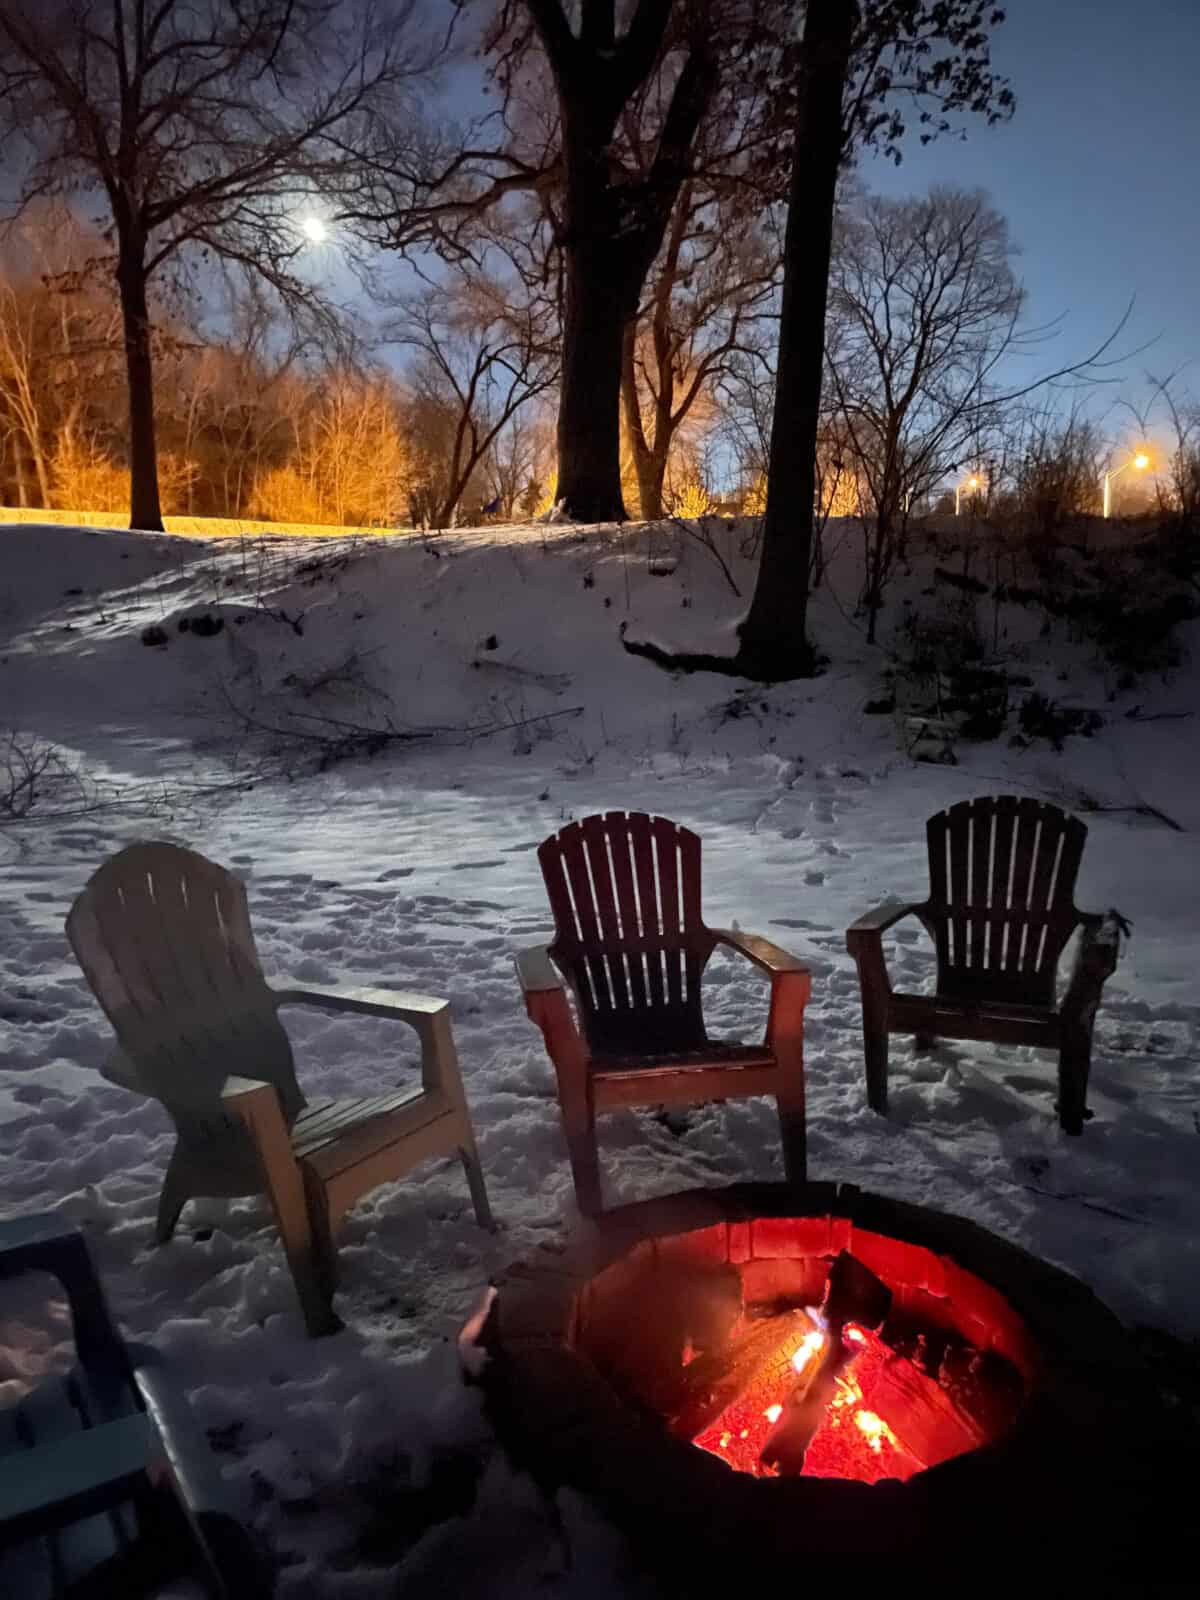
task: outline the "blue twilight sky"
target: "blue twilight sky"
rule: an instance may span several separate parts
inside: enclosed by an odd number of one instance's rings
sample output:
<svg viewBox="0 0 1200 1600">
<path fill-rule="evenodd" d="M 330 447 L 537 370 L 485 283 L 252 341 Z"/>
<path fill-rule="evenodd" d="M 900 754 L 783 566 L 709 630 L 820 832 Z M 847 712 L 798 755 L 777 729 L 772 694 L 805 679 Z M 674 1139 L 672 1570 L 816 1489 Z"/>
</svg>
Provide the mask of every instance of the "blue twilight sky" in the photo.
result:
<svg viewBox="0 0 1200 1600">
<path fill-rule="evenodd" d="M 1006 218 L 1021 252 L 1016 265 L 1029 293 L 1029 319 L 1039 323 L 1066 313 L 1060 335 L 1023 368 L 1041 371 L 1086 354 L 1110 332 L 1131 297 L 1136 296 L 1135 312 L 1118 348 L 1128 353 L 1150 340 L 1151 346 L 1114 369 L 1122 378 L 1091 403 L 1101 413 L 1119 398 L 1138 402 L 1146 395 L 1145 370 L 1161 377 L 1188 362 L 1179 382 L 1200 399 L 1200 0 L 1006 0 L 1007 21 L 992 34 L 994 68 L 1010 78 L 1019 103 L 1012 122 L 996 129 L 970 122 L 965 142 L 946 137 L 925 148 L 910 140 L 900 169 L 873 159 L 859 169 L 868 186 L 894 195 L 923 190 L 934 182 L 985 188 Z"/>
</svg>

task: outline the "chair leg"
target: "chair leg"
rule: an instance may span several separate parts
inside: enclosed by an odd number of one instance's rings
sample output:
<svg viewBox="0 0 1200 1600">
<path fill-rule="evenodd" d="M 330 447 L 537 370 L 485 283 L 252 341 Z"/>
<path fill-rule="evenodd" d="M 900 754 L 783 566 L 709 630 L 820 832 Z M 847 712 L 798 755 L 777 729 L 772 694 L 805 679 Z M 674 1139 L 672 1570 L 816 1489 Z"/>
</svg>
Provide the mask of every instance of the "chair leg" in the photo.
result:
<svg viewBox="0 0 1200 1600">
<path fill-rule="evenodd" d="M 803 1186 L 807 1181 L 807 1141 L 804 1067 L 801 1042 L 798 1038 L 794 1043 L 776 1047 L 780 1086 L 776 1096 L 786 1182 L 792 1186 Z"/>
<path fill-rule="evenodd" d="M 169 1162 L 158 1204 L 155 1233 L 156 1243 L 160 1245 L 169 1242 L 173 1235 L 183 1209 L 192 1195 L 185 1176 L 186 1165 L 177 1147 Z"/>
<path fill-rule="evenodd" d="M 226 1102 L 247 1126 L 257 1148 L 264 1188 L 270 1200 L 308 1331 L 314 1337 L 338 1331 L 342 1325 L 332 1308 L 328 1266 L 331 1248 L 319 1233 L 327 1224 L 327 1209 L 314 1234 L 304 1173 L 296 1159 L 275 1088 L 262 1083 Z"/>
<path fill-rule="evenodd" d="M 463 1165 L 478 1225 L 488 1231 L 495 1231 L 496 1226 L 487 1194 L 483 1172 L 476 1145 L 473 1138 L 459 1146 L 459 1152 Z"/>
<path fill-rule="evenodd" d="M 1091 1058 L 1091 1038 L 1064 1040 L 1060 1051 L 1058 1074 L 1058 1109 L 1060 1125 L 1066 1133 L 1077 1136 L 1082 1134 L 1084 1121 L 1092 1116 L 1086 1104 Z"/>
<path fill-rule="evenodd" d="M 885 1023 L 874 1021 L 868 1022 L 864 1018 L 864 1049 L 867 1093 L 868 1103 L 871 1109 L 882 1115 L 886 1115 L 888 1107 L 888 1074 L 889 1036 Z"/>
<path fill-rule="evenodd" d="M 777 1098 L 785 1176 L 787 1183 L 791 1186 L 803 1186 L 807 1181 L 807 1158 L 806 1117 L 803 1097 L 797 1102 L 781 1093 Z"/>
<path fill-rule="evenodd" d="M 569 1088 L 562 1081 L 563 1076 L 560 1071 L 560 1102 L 577 1204 L 581 1213 L 589 1218 L 599 1215 L 603 1209 L 602 1190 L 593 1107 L 586 1082 Z"/>
</svg>

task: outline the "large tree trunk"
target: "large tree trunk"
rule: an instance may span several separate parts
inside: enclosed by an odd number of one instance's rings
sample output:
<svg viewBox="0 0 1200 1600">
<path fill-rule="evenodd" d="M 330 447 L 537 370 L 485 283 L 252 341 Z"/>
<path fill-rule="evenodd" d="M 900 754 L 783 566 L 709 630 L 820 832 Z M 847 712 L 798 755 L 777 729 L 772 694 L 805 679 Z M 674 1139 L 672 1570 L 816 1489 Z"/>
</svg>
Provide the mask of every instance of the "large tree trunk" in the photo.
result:
<svg viewBox="0 0 1200 1600">
<path fill-rule="evenodd" d="M 816 453 L 823 371 L 825 326 L 836 185 L 842 152 L 842 99 L 858 10 L 855 0 L 809 0 L 802 52 L 785 249 L 776 390 L 760 568 L 750 611 L 742 626 L 739 662 L 748 674 L 762 678 L 796 677 L 812 670 L 812 652 L 805 632 L 816 485 Z"/>
<path fill-rule="evenodd" d="M 163 527 L 158 488 L 151 335 L 147 302 L 144 248 L 139 242 L 124 239 L 120 241 L 117 277 L 122 315 L 128 390 L 129 436 L 128 440 L 131 481 L 130 528 L 162 533 Z"/>
<path fill-rule="evenodd" d="M 640 292 L 656 255 L 689 164 L 693 140 L 717 84 L 716 64 L 703 37 L 694 40 L 673 87 L 649 174 L 637 184 L 614 179 L 612 142 L 620 115 L 653 70 L 673 11 L 668 0 L 638 6 L 625 38 L 616 41 L 613 5 L 584 5 L 579 36 L 573 35 L 561 0 L 525 0 L 557 81 L 563 124 L 565 203 L 561 242 L 567 271 L 558 431 L 558 499 L 568 516 L 577 521 L 625 520 L 620 475 L 620 423 L 622 350 L 626 325 L 636 317 Z"/>
<path fill-rule="evenodd" d="M 558 456 L 557 499 L 570 517 L 581 522 L 625 521 L 620 472 L 620 412 L 622 352 L 626 323 L 635 315 L 638 285 L 629 290 L 628 246 L 600 239 L 591 231 L 566 243 L 567 290 L 563 333 L 561 394 L 557 434 Z"/>
</svg>

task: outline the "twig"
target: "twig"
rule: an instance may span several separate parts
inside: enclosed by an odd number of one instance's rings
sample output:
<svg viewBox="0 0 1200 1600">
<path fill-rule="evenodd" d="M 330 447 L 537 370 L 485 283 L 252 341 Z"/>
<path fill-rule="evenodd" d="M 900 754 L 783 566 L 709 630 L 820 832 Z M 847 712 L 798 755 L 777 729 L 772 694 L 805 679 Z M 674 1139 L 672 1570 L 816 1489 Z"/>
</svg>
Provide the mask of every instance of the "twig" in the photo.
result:
<svg viewBox="0 0 1200 1600">
<path fill-rule="evenodd" d="M 1150 1226 L 1150 1219 L 1115 1208 L 1102 1203 L 1090 1200 L 1076 1192 L 1062 1193 L 1044 1189 L 1034 1185 L 1020 1184 L 1021 1189 L 1046 1197 L 1066 1202 L 1074 1202 L 1084 1207 L 1118 1219 Z"/>
</svg>

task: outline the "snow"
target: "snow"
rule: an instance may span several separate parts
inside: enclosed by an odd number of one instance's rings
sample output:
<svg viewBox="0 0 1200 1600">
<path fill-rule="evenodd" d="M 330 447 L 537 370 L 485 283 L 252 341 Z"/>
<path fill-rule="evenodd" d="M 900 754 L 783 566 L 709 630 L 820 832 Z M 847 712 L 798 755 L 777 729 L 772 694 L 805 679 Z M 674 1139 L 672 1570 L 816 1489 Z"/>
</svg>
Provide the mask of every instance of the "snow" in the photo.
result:
<svg viewBox="0 0 1200 1600">
<path fill-rule="evenodd" d="M 703 836 L 707 920 L 759 930 L 810 962 L 815 986 L 806 1026 L 811 1172 L 967 1215 L 1081 1276 L 1126 1319 L 1200 1335 L 1200 1196 L 1195 1185 L 1200 1009 L 1194 994 L 1199 800 L 1190 724 L 1145 716 L 1196 708 L 1194 671 L 1117 694 L 1084 649 L 1004 614 L 1023 668 L 1045 692 L 1107 713 L 1102 733 L 1052 749 L 959 745 L 959 767 L 913 763 L 890 717 L 864 715 L 886 661 L 854 622 L 849 538 L 814 609 L 813 631 L 832 664 L 814 681 L 763 688 L 708 674 L 673 677 L 621 650 L 617 629 L 689 648 L 727 648 L 753 578 L 736 527 L 726 538 L 735 596 L 709 551 L 668 528 L 590 529 L 553 523 L 424 537 L 216 542 L 27 524 L 0 530 L 0 722 L 56 743 L 87 776 L 91 802 L 0 830 L 0 1212 L 58 1208 L 84 1226 L 125 1331 L 154 1341 L 175 1363 L 251 1520 L 283 1562 L 279 1593 L 295 1597 L 463 1591 L 490 1595 L 648 1593 L 615 1533 L 570 1494 L 552 1508 L 495 1448 L 475 1392 L 459 1384 L 452 1338 L 496 1271 L 576 1220 L 551 1070 L 517 995 L 511 954 L 550 935 L 535 845 L 569 819 L 607 808 L 642 808 L 677 818 Z M 499 1234 L 476 1229 L 460 1167 L 439 1162 L 355 1206 L 341 1241 L 343 1333 L 307 1341 L 274 1229 L 260 1201 L 195 1202 L 169 1248 L 152 1247 L 152 1217 L 172 1137 L 164 1111 L 98 1077 L 110 1033 L 64 942 L 65 910 L 102 858 L 138 836 L 184 841 L 243 876 L 267 977 L 407 987 L 447 995 Z M 923 819 L 953 801 L 996 791 L 1160 809 L 1185 832 L 1131 811 L 1092 812 L 1077 900 L 1089 910 L 1117 906 L 1135 926 L 1099 1015 L 1090 1122 L 1082 1139 L 1063 1137 L 1052 1114 L 1054 1062 L 1027 1049 L 944 1044 L 925 1056 L 894 1040 L 890 1118 L 865 1108 L 857 982 L 843 942 L 848 922 L 883 899 L 924 894 Z M 754 1099 L 671 1114 L 615 1113 L 600 1123 L 608 1201 L 781 1173 L 774 1106 Z M 398 1025 L 294 1009 L 286 1013 L 302 1083 L 315 1092 L 369 1094 L 416 1068 L 415 1038 Z M 310 745 L 238 731 L 231 705 L 292 732 L 319 716 L 443 734 L 313 774 Z M 764 981 L 747 965 L 715 957 L 706 982 L 712 1031 L 753 1038 L 765 1015 Z M 62 1335 L 52 1307 L 39 1334 L 24 1308 L 0 1308 L 0 1394 Z M 932 954 L 915 922 L 890 936 L 890 957 L 906 988 L 929 980 Z M 198 614 L 224 619 L 210 638 L 177 626 Z M 919 563 L 903 590 L 919 601 L 929 570 Z M 165 630 L 165 646 L 141 643 L 149 624 Z M 250 787 L 231 787 L 233 755 Z"/>
</svg>

